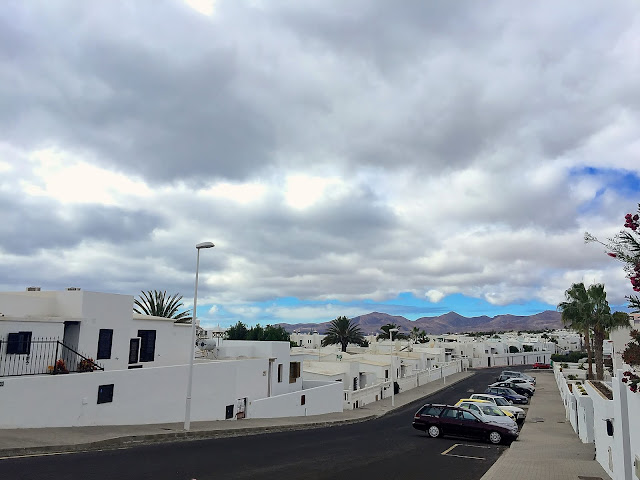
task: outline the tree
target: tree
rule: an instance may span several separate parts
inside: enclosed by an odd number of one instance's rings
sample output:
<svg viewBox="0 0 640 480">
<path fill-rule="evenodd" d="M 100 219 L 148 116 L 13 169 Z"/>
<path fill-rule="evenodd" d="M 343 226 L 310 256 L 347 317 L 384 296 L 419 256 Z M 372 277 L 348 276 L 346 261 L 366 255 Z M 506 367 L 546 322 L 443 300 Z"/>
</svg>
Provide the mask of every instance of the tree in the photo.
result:
<svg viewBox="0 0 640 480">
<path fill-rule="evenodd" d="M 557 308 L 561 313 L 561 318 L 564 325 L 584 334 L 588 361 L 588 379 L 593 378 L 593 374 L 592 355 L 590 337 L 591 306 L 588 294 L 584 284 L 582 282 L 572 285 L 565 293 L 565 297 L 566 301 L 559 304 Z"/>
<path fill-rule="evenodd" d="M 242 321 L 238 321 L 235 325 L 229 328 L 226 332 L 226 338 L 230 340 L 247 340 L 248 336 L 248 330 L 246 326 Z"/>
<path fill-rule="evenodd" d="M 628 316 L 625 312 L 616 312 L 612 314 L 606 297 L 604 284 L 593 284 L 586 290 L 583 283 L 573 284 L 571 288 L 564 293 L 568 302 L 563 302 L 557 306 L 562 312 L 562 321 L 573 328 L 584 332 L 589 364 L 589 378 L 593 378 L 592 351 L 596 367 L 596 379 L 602 380 L 604 376 L 603 343 L 607 334 L 615 329 L 629 325 Z M 593 341 L 593 350 L 590 342 Z"/>
<path fill-rule="evenodd" d="M 382 339 L 390 339 L 390 330 L 399 328 L 396 324 L 390 323 L 379 327 L 382 333 L 378 334 L 377 338 Z M 393 338 L 398 339 L 405 339 L 408 337 L 404 334 L 399 332 L 394 332 Z"/>
<path fill-rule="evenodd" d="M 141 291 L 141 295 L 134 300 L 134 312 L 147 315 L 175 319 L 176 323 L 191 323 L 192 319 L 190 310 L 178 312 L 183 305 L 182 301 L 183 297 L 177 293 L 171 296 L 168 295 L 166 291 L 155 291 Z"/>
<path fill-rule="evenodd" d="M 344 316 L 340 316 L 331 321 L 325 337 L 322 341 L 322 346 L 326 346 L 334 344 L 340 344 L 342 352 L 346 352 L 347 345 L 350 343 L 361 345 L 364 341 L 364 337 L 361 329 L 349 319 Z"/>
<path fill-rule="evenodd" d="M 520 350 L 516 347 L 512 345 L 513 346 L 509 346 L 509 353 L 518 353 L 519 351 Z"/>
<path fill-rule="evenodd" d="M 638 212 L 634 216 L 630 213 L 626 213 L 624 226 L 626 230 L 620 231 L 615 237 L 611 238 L 606 242 L 602 242 L 588 232 L 585 232 L 584 239 L 586 243 L 593 242 L 599 243 L 607 248 L 607 255 L 623 263 L 625 271 L 635 292 L 640 292 L 640 204 L 638 204 Z M 631 295 L 626 297 L 629 301 L 629 306 L 634 313 L 640 313 L 640 297 Z"/>
</svg>

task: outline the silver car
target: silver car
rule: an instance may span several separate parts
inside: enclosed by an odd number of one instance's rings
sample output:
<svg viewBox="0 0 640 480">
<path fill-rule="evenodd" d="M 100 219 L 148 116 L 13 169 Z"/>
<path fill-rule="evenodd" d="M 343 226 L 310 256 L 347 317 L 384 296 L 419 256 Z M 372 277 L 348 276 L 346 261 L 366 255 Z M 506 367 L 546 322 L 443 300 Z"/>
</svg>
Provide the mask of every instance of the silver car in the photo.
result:
<svg viewBox="0 0 640 480">
<path fill-rule="evenodd" d="M 508 416 L 499 408 L 495 405 L 483 401 L 477 402 L 465 401 L 459 403 L 457 406 L 470 410 L 486 422 L 495 424 L 511 430 L 518 431 L 518 427 L 515 421 Z"/>
</svg>

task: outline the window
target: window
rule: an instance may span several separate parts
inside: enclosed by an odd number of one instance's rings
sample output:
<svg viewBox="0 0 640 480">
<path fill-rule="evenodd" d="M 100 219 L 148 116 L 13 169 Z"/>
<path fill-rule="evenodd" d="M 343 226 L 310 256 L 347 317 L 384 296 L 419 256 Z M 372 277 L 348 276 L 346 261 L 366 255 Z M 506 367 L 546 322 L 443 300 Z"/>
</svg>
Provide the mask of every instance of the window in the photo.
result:
<svg viewBox="0 0 640 480">
<path fill-rule="evenodd" d="M 463 404 L 460 406 L 462 406 L 471 410 L 478 412 L 480 412 L 479 407 L 473 404 Z"/>
<path fill-rule="evenodd" d="M 435 406 L 425 406 L 420 412 L 421 415 L 439 416 L 443 409 L 443 407 Z"/>
<path fill-rule="evenodd" d="M 140 347 L 140 362 L 150 362 L 154 361 L 155 354 L 156 330 L 138 330 L 138 336 L 141 340 Z"/>
<path fill-rule="evenodd" d="M 446 418 L 457 418 L 458 416 L 458 410 L 452 409 L 447 409 L 442 413 L 441 417 Z"/>
<path fill-rule="evenodd" d="M 132 338 L 130 340 L 129 359 L 128 364 L 138 363 L 139 358 L 140 342 L 140 338 Z"/>
<path fill-rule="evenodd" d="M 113 399 L 114 384 L 109 384 L 107 385 L 100 385 L 98 388 L 98 393 L 97 404 L 108 403 L 112 403 Z"/>
<path fill-rule="evenodd" d="M 290 362 L 290 368 L 289 383 L 295 383 L 296 379 L 300 377 L 300 362 Z"/>
<path fill-rule="evenodd" d="M 476 418 L 471 412 L 463 411 L 462 414 L 462 418 L 465 420 L 476 420 Z"/>
<path fill-rule="evenodd" d="M 9 354 L 24 354 L 29 355 L 30 351 L 32 332 L 28 331 L 23 331 L 16 333 L 9 333 L 8 335 L 6 353 Z"/>
<path fill-rule="evenodd" d="M 282 382 L 283 372 L 283 366 L 282 364 L 278 364 L 277 375 L 277 379 L 278 383 L 280 383 Z"/>
<path fill-rule="evenodd" d="M 225 419 L 233 419 L 234 405 L 228 405 L 227 407 L 226 405 Z"/>
<path fill-rule="evenodd" d="M 385 369 L 385 378 L 389 378 L 389 370 L 387 369 Z"/>
<path fill-rule="evenodd" d="M 305 395 L 301 395 L 301 405 L 305 405 L 306 403 L 306 399 Z"/>
<path fill-rule="evenodd" d="M 100 329 L 99 332 L 98 344 L 98 348 L 97 352 L 96 359 L 110 359 L 111 357 L 113 331 L 113 329 Z"/>
</svg>

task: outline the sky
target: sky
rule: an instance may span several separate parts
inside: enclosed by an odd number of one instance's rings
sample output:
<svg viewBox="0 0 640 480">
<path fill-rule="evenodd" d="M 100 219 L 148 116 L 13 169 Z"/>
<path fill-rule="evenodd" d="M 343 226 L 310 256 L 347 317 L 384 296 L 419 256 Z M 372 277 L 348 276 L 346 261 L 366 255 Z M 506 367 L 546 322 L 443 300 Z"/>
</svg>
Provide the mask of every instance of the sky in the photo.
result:
<svg viewBox="0 0 640 480">
<path fill-rule="evenodd" d="M 57 291 L 72 286 L 92 291 L 137 295 L 144 289 L 183 294 L 186 309 L 193 305 L 197 242 L 212 241 L 216 247 L 200 251 L 197 313 L 203 325 L 323 322 L 377 311 L 414 319 L 454 311 L 462 315 L 532 314 L 555 308 L 573 282 L 604 282 L 610 304 L 624 309 L 625 296 L 633 293 L 620 263 L 607 256 L 603 246 L 583 243 L 585 230 L 604 240 L 623 229 L 625 213 L 636 212 L 640 196 L 640 16 L 637 1 L 528 2 L 321 0 L 155 0 L 95 2 L 33 0 L 1 2 L 0 17 L 0 291 L 22 291 L 30 285 Z"/>
</svg>

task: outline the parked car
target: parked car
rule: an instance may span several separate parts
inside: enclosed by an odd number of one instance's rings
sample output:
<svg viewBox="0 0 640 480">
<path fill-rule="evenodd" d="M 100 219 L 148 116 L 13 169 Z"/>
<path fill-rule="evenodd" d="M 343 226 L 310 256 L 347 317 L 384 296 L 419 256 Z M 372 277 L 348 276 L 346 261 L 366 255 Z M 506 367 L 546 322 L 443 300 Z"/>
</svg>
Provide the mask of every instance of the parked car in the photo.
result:
<svg viewBox="0 0 640 480">
<path fill-rule="evenodd" d="M 509 379 L 505 382 L 512 383 L 513 383 L 519 386 L 522 386 L 530 390 L 532 395 L 535 393 L 535 386 L 527 380 L 523 378 L 520 378 L 514 377 Z"/>
<path fill-rule="evenodd" d="M 523 378 L 529 380 L 533 385 L 537 384 L 535 378 L 523 372 L 515 371 L 510 371 L 506 370 L 502 371 L 497 381 L 503 381 L 509 378 L 517 377 L 518 378 Z"/>
<path fill-rule="evenodd" d="M 462 399 L 455 404 L 456 406 L 468 409 L 477 415 L 477 416 L 486 421 L 493 421 L 509 428 L 516 424 L 515 420 L 511 414 L 507 414 L 497 407 L 497 406 L 490 402 L 483 400 Z"/>
<path fill-rule="evenodd" d="M 529 397 L 533 396 L 533 391 L 522 384 L 517 384 L 510 381 L 505 381 L 503 382 L 497 382 L 488 386 L 491 387 L 504 387 L 509 388 L 516 392 L 517 394 L 522 395 Z"/>
<path fill-rule="evenodd" d="M 447 435 L 487 440 L 495 444 L 503 443 L 510 444 L 519 436 L 518 427 L 514 424 L 510 429 L 492 421 L 485 421 L 467 409 L 443 404 L 427 404 L 415 413 L 412 425 L 416 429 L 426 432 L 430 437 L 435 438 Z"/>
<path fill-rule="evenodd" d="M 502 387 L 488 387 L 484 393 L 501 396 L 513 403 L 522 404 L 528 404 L 529 400 L 527 396 L 517 394 L 517 393 L 510 388 Z"/>
<path fill-rule="evenodd" d="M 497 406 L 506 413 L 511 413 L 515 418 L 515 420 L 518 425 L 522 425 L 524 422 L 526 417 L 526 413 L 524 409 L 512 405 L 508 400 L 501 396 L 488 394 L 472 394 L 469 398 L 474 400 L 476 399 L 483 400 L 491 402 Z"/>
<path fill-rule="evenodd" d="M 551 369 L 551 365 L 546 363 L 543 363 L 538 362 L 534 363 L 532 368 L 535 369 Z"/>
</svg>

